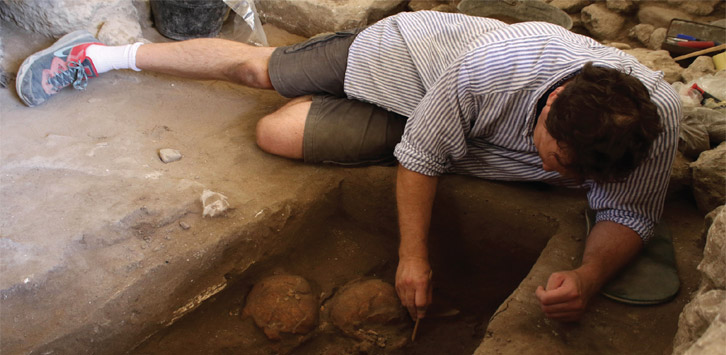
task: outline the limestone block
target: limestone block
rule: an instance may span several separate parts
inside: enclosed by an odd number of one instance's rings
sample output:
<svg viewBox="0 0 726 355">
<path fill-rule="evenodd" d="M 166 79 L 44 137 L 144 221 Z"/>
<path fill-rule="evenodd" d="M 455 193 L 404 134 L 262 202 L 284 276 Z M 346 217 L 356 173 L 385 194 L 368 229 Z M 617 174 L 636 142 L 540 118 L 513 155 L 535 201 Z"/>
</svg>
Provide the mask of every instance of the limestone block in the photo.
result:
<svg viewBox="0 0 726 355">
<path fill-rule="evenodd" d="M 640 4 L 637 16 L 640 23 L 650 24 L 656 27 L 660 27 L 667 28 L 673 18 L 691 20 L 692 16 L 680 10 L 661 6 L 658 2 L 644 2 Z"/>
<path fill-rule="evenodd" d="M 688 157 L 694 159 L 696 159 L 702 152 L 710 149 L 709 136 L 706 127 L 698 117 L 691 115 L 684 115 L 684 116 L 681 122 L 681 129 L 679 133 L 678 150 Z"/>
<path fill-rule="evenodd" d="M 655 27 L 649 24 L 638 24 L 633 26 L 629 32 L 629 37 L 635 39 L 639 41 L 644 45 L 648 45 L 651 35 L 655 29 Z"/>
<path fill-rule="evenodd" d="M 640 48 L 629 50 L 625 50 L 625 52 L 635 57 L 641 63 L 651 69 L 663 71 L 665 80 L 670 83 L 673 83 L 681 80 L 683 68 L 673 60 L 668 51 L 664 50 L 652 50 Z"/>
<path fill-rule="evenodd" d="M 690 166 L 691 161 L 684 156 L 679 150 L 676 154 L 672 168 L 670 179 L 668 187 L 668 195 L 672 195 L 672 194 L 681 190 L 686 186 L 690 186 L 691 184 L 692 174 L 690 170 Z"/>
<path fill-rule="evenodd" d="M 409 9 L 413 11 L 430 10 L 442 4 L 444 2 L 433 0 L 411 0 L 408 5 Z"/>
<path fill-rule="evenodd" d="M 689 82 L 693 80 L 709 74 L 714 74 L 716 71 L 712 58 L 708 56 L 698 56 L 690 66 L 684 70 L 682 74 L 684 81 Z"/>
<path fill-rule="evenodd" d="M 696 295 L 692 301 L 685 306 L 679 317 L 678 330 L 674 339 L 674 350 L 673 354 L 683 354 L 698 339 L 702 336 L 718 316 L 721 319 L 726 319 L 726 291 L 722 290 L 711 290 Z"/>
<path fill-rule="evenodd" d="M 631 0 L 607 0 L 606 3 L 608 9 L 619 13 L 627 14 L 632 12 L 637 9 L 637 5 Z"/>
<path fill-rule="evenodd" d="M 707 239 L 703 254 L 703 258 L 698 267 L 702 277 L 701 288 L 706 290 L 711 289 L 717 289 L 726 290 L 726 209 L 721 209 L 708 230 Z"/>
<path fill-rule="evenodd" d="M 585 7 L 590 5 L 591 1 L 585 0 L 552 0 L 549 5 L 556 7 L 565 12 L 572 14 L 578 13 Z"/>
<path fill-rule="evenodd" d="M 723 355 L 726 348 L 726 317 L 719 314 L 714 320 L 706 331 L 683 355 Z"/>
<path fill-rule="evenodd" d="M 715 6 L 719 3 L 719 0 L 700 0 L 696 1 L 686 1 L 680 4 L 680 9 L 690 14 L 699 16 L 703 16 L 712 14 L 715 10 Z"/>
<path fill-rule="evenodd" d="M 273 275 L 256 284 L 250 292 L 243 312 L 244 316 L 252 317 L 256 325 L 261 328 L 269 339 L 281 339 L 281 333 L 305 334 L 314 329 L 317 323 L 319 305 L 307 280 L 299 276 L 289 275 Z"/>
<path fill-rule="evenodd" d="M 623 26 L 625 19 L 624 17 L 607 9 L 605 5 L 600 2 L 584 7 L 581 13 L 583 24 L 593 36 L 600 40 L 605 39 L 615 39 L 618 35 Z"/>
<path fill-rule="evenodd" d="M 698 207 L 703 213 L 707 213 L 717 207 L 726 203 L 726 142 L 720 144 L 717 148 L 703 152 L 694 163 L 690 164 L 693 174 L 693 191 Z"/>
<path fill-rule="evenodd" d="M 295 34 L 308 37 L 321 33 L 337 31 L 365 26 L 391 14 L 405 6 L 405 0 L 353 0 L 349 1 L 331 0 L 258 0 L 257 9 L 263 22 L 269 23 Z"/>
<path fill-rule="evenodd" d="M 657 50 L 661 49 L 662 43 L 664 42 L 667 35 L 667 28 L 656 28 L 651 34 L 648 41 L 647 45 L 648 49 Z"/>
<path fill-rule="evenodd" d="M 726 112 L 723 110 L 718 110 L 702 107 L 691 107 L 683 106 L 683 113 L 684 117 L 692 117 L 698 120 L 705 128 L 709 140 L 712 145 L 717 145 L 726 140 Z"/>
<path fill-rule="evenodd" d="M 704 224 L 706 229 L 704 235 L 704 240 L 707 240 L 707 237 L 708 231 L 715 220 L 716 218 L 725 207 L 726 209 L 726 205 L 723 205 L 718 207 L 707 214 L 704 219 Z"/>
<path fill-rule="evenodd" d="M 0 17 L 5 20 L 12 21 L 22 28 L 48 36 L 59 37 L 75 30 L 84 29 L 95 36 L 99 36 L 99 30 L 106 27 L 102 34 L 109 40 L 108 44 L 116 45 L 133 42 L 142 37 L 136 9 L 130 0 L 5 0 L 0 5 Z"/>
</svg>

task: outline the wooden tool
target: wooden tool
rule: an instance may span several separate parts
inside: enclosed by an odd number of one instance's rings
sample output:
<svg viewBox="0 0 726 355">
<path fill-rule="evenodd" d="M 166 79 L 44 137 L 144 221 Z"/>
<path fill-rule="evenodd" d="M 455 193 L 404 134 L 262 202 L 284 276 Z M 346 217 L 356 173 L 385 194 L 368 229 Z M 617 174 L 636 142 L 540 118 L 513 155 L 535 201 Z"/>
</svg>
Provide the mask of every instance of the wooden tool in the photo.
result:
<svg viewBox="0 0 726 355">
<path fill-rule="evenodd" d="M 677 61 L 690 58 L 692 57 L 701 55 L 726 49 L 726 44 L 721 45 L 702 50 L 694 52 L 674 58 L 674 61 Z"/>
</svg>

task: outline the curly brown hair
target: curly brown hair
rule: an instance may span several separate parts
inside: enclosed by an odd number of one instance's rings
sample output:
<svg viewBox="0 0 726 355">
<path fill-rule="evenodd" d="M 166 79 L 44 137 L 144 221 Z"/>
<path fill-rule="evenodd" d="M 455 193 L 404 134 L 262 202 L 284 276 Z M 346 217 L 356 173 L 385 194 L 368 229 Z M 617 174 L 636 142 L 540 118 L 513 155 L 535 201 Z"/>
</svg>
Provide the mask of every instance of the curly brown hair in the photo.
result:
<svg viewBox="0 0 726 355">
<path fill-rule="evenodd" d="M 663 130 L 656 108 L 646 88 L 637 78 L 614 69 L 594 66 L 590 61 L 582 70 L 564 89 L 552 105 L 546 121 L 546 130 L 558 143 L 566 158 L 559 162 L 576 180 L 592 179 L 599 183 L 623 181 L 647 156 L 652 143 Z"/>
</svg>

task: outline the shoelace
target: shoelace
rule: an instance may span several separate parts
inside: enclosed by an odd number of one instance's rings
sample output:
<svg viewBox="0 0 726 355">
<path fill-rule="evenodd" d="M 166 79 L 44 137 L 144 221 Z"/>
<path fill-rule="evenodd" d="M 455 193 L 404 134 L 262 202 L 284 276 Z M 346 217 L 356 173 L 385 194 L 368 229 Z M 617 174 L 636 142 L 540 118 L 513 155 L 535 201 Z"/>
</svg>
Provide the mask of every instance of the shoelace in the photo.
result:
<svg viewBox="0 0 726 355">
<path fill-rule="evenodd" d="M 72 84 L 75 89 L 79 90 L 83 90 L 87 87 L 88 79 L 85 69 L 78 61 L 71 61 L 67 63 L 68 69 L 57 74 L 49 78 L 48 81 L 52 86 L 58 90 Z"/>
</svg>

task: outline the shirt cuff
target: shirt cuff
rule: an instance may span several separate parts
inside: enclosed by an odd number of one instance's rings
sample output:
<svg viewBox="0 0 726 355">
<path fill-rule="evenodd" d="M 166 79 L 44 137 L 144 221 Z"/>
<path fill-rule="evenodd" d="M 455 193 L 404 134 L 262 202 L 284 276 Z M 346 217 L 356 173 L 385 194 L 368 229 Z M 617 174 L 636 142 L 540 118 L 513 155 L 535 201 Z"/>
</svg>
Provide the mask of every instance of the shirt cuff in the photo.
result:
<svg viewBox="0 0 726 355">
<path fill-rule="evenodd" d="M 655 227 L 655 223 L 644 217 L 634 212 L 611 209 L 597 212 L 596 218 L 596 222 L 607 221 L 615 222 L 631 229 L 637 233 L 643 241 L 643 243 L 647 243 L 652 236 Z"/>
<path fill-rule="evenodd" d="M 409 143 L 405 138 L 400 143 L 395 146 L 394 155 L 402 166 L 407 169 L 428 176 L 438 176 L 444 174 L 446 170 L 446 161 L 444 160 L 438 159 L 417 149 Z"/>
</svg>

